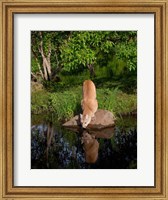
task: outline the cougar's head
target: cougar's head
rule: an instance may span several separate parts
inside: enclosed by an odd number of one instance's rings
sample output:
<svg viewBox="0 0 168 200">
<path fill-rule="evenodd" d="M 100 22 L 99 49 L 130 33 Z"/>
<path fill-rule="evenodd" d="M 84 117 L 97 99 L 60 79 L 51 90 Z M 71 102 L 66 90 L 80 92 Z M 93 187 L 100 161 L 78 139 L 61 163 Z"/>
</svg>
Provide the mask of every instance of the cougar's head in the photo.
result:
<svg viewBox="0 0 168 200">
<path fill-rule="evenodd" d="M 86 128 L 91 121 L 91 116 L 87 115 L 88 114 L 84 115 L 80 114 L 80 121 L 83 128 Z"/>
</svg>

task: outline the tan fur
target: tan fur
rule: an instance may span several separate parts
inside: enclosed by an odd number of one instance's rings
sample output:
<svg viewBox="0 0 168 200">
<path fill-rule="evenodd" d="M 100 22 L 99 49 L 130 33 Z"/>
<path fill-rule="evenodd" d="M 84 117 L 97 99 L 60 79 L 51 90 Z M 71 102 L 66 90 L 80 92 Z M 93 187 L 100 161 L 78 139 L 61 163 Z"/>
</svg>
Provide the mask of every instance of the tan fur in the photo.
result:
<svg viewBox="0 0 168 200">
<path fill-rule="evenodd" d="M 96 140 L 94 136 L 91 135 L 85 131 L 83 134 L 82 140 L 83 146 L 85 153 L 85 159 L 87 163 L 94 163 L 96 162 L 98 158 L 98 154 L 99 144 L 97 140 Z"/>
<path fill-rule="evenodd" d="M 81 102 L 82 109 L 83 111 L 83 115 L 80 115 L 81 123 L 83 128 L 86 128 L 87 126 L 91 121 L 91 120 L 94 116 L 94 115 L 98 108 L 98 103 L 96 99 L 96 89 L 94 83 L 90 80 L 85 80 L 83 84 L 83 98 Z"/>
</svg>

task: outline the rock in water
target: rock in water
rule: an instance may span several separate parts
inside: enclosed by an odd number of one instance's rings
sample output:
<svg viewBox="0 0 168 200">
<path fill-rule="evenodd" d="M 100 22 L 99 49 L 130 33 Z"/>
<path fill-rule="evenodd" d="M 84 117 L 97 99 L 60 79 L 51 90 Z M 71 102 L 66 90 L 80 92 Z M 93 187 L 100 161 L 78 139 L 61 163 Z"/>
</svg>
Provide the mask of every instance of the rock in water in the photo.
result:
<svg viewBox="0 0 168 200">
<path fill-rule="evenodd" d="M 90 129 L 103 129 L 101 128 L 111 127 L 115 125 L 115 117 L 113 113 L 109 111 L 105 110 L 103 110 L 99 109 L 95 114 L 95 115 L 94 119 L 93 117 L 90 123 L 90 124 L 85 128 L 89 130 Z M 65 127 L 67 127 L 76 128 L 78 126 L 80 126 L 80 119 L 79 115 L 77 115 L 62 125 Z"/>
</svg>

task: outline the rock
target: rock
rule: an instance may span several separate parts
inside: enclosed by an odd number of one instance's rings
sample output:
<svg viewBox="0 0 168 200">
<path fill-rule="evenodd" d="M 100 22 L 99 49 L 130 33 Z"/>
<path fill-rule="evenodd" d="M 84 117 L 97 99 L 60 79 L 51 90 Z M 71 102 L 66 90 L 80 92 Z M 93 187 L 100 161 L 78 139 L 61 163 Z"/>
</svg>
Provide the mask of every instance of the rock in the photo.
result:
<svg viewBox="0 0 168 200">
<path fill-rule="evenodd" d="M 79 125 L 80 127 L 80 117 L 81 116 L 77 115 L 76 116 L 72 118 L 68 121 L 63 124 L 64 127 L 77 128 L 78 128 Z"/>
<path fill-rule="evenodd" d="M 105 110 L 101 110 L 99 109 L 95 114 L 95 119 L 92 119 L 89 125 L 88 124 L 88 129 L 100 129 L 108 127 L 111 127 L 115 125 L 115 118 L 112 112 Z"/>
<path fill-rule="evenodd" d="M 115 118 L 113 113 L 109 111 L 105 110 L 103 110 L 99 109 L 95 114 L 95 118 L 91 120 L 90 124 L 86 127 L 86 130 L 97 129 L 99 130 L 104 128 L 111 127 L 115 126 Z M 78 128 L 81 124 L 80 123 L 80 119 L 79 115 L 77 115 L 70 120 L 63 124 L 64 127 L 74 128 Z"/>
</svg>

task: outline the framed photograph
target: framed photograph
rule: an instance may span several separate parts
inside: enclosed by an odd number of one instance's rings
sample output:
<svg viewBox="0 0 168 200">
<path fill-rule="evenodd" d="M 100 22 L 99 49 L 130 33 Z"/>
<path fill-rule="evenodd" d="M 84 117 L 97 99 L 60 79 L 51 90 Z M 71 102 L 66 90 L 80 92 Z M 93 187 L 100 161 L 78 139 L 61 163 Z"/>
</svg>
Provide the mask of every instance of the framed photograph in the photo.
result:
<svg viewBox="0 0 168 200">
<path fill-rule="evenodd" d="M 167 184 L 168 180 L 167 151 L 167 78 L 167 53 L 168 49 L 167 34 L 168 1 L 139 1 L 131 0 L 117 1 L 109 0 L 105 2 L 103 0 L 82 2 L 82 0 L 66 1 L 67 0 L 31 1 L 18 0 L 12 1 L 2 0 L 0 4 L 1 11 L 0 66 L 1 71 L 0 85 L 1 110 L 0 155 L 0 177 L 0 191 L 1 199 L 103 199 L 168 199 Z"/>
</svg>

